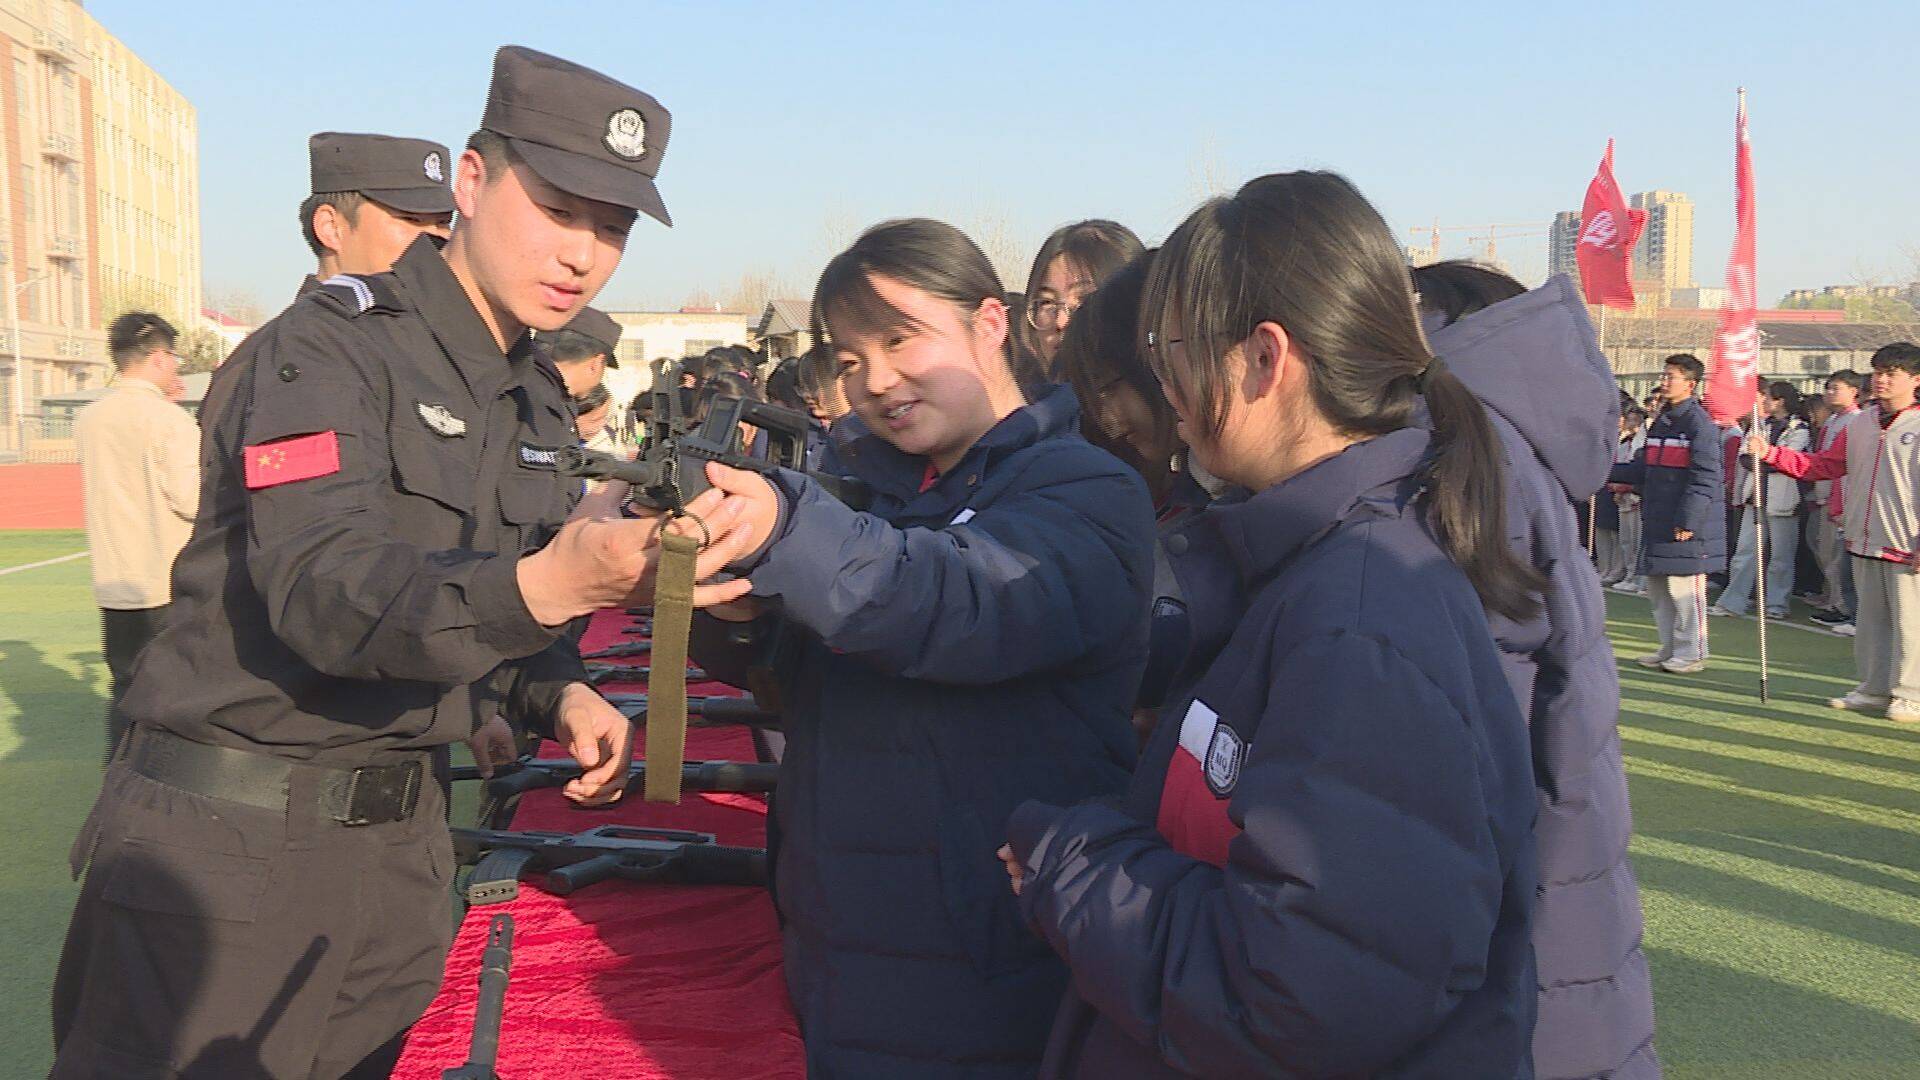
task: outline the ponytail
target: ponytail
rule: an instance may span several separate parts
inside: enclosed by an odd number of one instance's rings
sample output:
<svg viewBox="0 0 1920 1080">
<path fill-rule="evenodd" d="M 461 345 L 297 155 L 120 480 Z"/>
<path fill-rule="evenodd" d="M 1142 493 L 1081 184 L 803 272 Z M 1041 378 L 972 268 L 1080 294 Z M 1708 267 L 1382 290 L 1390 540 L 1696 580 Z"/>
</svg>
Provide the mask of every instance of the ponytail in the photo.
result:
<svg viewBox="0 0 1920 1080">
<path fill-rule="evenodd" d="M 1517 622 L 1534 616 L 1540 609 L 1538 595 L 1546 585 L 1539 572 L 1516 557 L 1506 542 L 1506 504 L 1504 451 L 1480 400 L 1437 357 L 1432 359 L 1421 379 L 1431 422 L 1435 452 L 1427 469 L 1427 524 L 1450 559 L 1464 571 L 1487 609 Z"/>
<path fill-rule="evenodd" d="M 1341 433 L 1362 439 L 1409 427 L 1424 394 L 1432 425 L 1433 453 L 1426 472 L 1428 526 L 1449 558 L 1464 571 L 1488 610 L 1519 621 L 1537 613 L 1544 579 L 1507 546 L 1505 519 L 1505 455 L 1481 402 L 1432 355 L 1418 323 L 1407 270 L 1386 222 L 1347 180 L 1330 172 L 1297 172 L 1256 178 L 1231 197 L 1207 201 L 1174 231 L 1150 265 L 1139 335 L 1155 372 L 1177 397 L 1195 405 L 1198 421 L 1217 437 L 1225 423 L 1231 389 L 1225 353 L 1261 322 L 1277 322 L 1299 344 L 1307 362 L 1309 396 L 1315 408 Z M 1184 362 L 1174 366 L 1155 341 L 1185 340 Z"/>
</svg>

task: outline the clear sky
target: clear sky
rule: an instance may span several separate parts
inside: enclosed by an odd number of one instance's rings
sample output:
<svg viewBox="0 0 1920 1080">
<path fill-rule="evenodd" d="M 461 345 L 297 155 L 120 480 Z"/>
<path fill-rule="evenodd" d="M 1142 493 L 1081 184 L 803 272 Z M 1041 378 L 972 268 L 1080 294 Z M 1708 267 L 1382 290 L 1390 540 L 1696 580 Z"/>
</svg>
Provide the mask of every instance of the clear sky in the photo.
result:
<svg viewBox="0 0 1920 1080">
<path fill-rule="evenodd" d="M 129 0 L 89 0 L 88 9 L 192 101 L 199 112 L 205 279 L 217 295 L 238 290 L 274 307 L 311 266 L 293 212 L 307 190 L 306 135 L 328 129 L 431 137 L 456 147 L 478 122 L 496 46 L 521 43 L 589 65 L 656 95 L 675 117 L 659 184 L 677 223 L 670 231 L 642 217 L 602 306 L 675 308 L 699 289 L 722 297 L 745 271 L 768 271 L 805 296 L 821 263 L 866 224 L 900 215 L 937 215 L 1029 253 L 1054 225 L 1090 216 L 1118 218 L 1155 243 L 1207 192 L 1275 169 L 1334 168 L 1355 180 L 1408 242 L 1410 225 L 1550 222 L 1554 211 L 1577 208 L 1607 138 L 1615 137 L 1622 188 L 1683 190 L 1697 202 L 1695 279 L 1720 285 L 1731 231 L 1734 88 L 1747 86 L 1756 163 L 1762 302 L 1795 287 L 1914 277 L 1920 249 L 1920 141 L 1912 79 L 1920 11 L 1913 3 L 1854 3 L 1828 10 L 1797 4 L 1465 3 L 1021 3 L 471 2 L 356 5 Z M 1545 237 L 1503 241 L 1500 254 L 1528 280 L 1545 273 Z M 1447 254 L 1469 255 L 1464 233 L 1451 233 Z"/>
</svg>

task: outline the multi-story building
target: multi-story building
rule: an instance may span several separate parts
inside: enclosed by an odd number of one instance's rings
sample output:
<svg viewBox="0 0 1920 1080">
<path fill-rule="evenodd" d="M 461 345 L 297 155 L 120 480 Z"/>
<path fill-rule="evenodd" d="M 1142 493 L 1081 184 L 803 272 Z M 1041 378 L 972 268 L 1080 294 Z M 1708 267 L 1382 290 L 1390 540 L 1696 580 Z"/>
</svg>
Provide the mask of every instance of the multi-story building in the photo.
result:
<svg viewBox="0 0 1920 1080">
<path fill-rule="evenodd" d="M 1647 221 L 1640 240 L 1634 249 L 1632 272 L 1637 285 L 1644 282 L 1664 291 L 1693 286 L 1693 250 L 1694 206 L 1684 193 L 1656 190 L 1631 195 L 1630 206 L 1647 211 Z"/>
<path fill-rule="evenodd" d="M 1581 213 L 1577 211 L 1564 211 L 1556 214 L 1549 232 L 1548 275 L 1565 274 L 1579 284 L 1580 278 L 1577 257 L 1577 252 L 1583 221 Z"/>
<path fill-rule="evenodd" d="M 192 106 L 72 0 L 0 0 L 0 294 L 0 456 L 33 452 L 25 421 L 36 413 L 38 401 L 101 386 L 110 372 L 104 328 L 113 316 L 132 308 L 156 310 L 185 331 L 200 311 L 200 260 L 197 200 L 197 119 Z"/>
</svg>

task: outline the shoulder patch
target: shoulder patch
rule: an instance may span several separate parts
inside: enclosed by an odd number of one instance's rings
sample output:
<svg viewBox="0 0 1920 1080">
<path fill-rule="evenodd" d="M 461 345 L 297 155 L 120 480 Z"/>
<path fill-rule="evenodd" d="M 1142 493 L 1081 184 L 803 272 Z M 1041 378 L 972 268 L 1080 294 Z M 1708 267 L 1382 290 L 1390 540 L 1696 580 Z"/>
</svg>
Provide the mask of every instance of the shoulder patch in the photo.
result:
<svg viewBox="0 0 1920 1080">
<path fill-rule="evenodd" d="M 365 276 L 340 274 L 319 283 L 312 293 L 335 302 L 349 317 L 357 317 L 374 310 L 399 311 L 403 308 L 390 284 L 382 279 L 384 275 Z"/>
</svg>

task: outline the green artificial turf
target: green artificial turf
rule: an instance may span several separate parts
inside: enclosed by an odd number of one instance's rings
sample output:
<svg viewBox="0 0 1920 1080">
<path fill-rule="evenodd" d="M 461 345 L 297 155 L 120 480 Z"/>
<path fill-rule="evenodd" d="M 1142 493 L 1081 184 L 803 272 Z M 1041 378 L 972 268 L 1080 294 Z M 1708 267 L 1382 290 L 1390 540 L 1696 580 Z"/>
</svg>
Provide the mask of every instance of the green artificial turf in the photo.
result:
<svg viewBox="0 0 1920 1080">
<path fill-rule="evenodd" d="M 1705 673 L 1683 677 L 1624 666 L 1622 728 L 1636 814 L 1635 858 L 1642 885 L 1657 1002 L 1658 1044 L 1671 1078 L 1920 1077 L 1920 729 L 1827 709 L 1824 701 L 1852 685 L 1849 641 L 1779 626 L 1770 633 L 1772 702 L 1756 701 L 1755 623 L 1717 618 L 1711 624 L 1715 657 Z M 10 858 L 0 888 L 0 1076 L 43 1076 L 50 1061 L 47 993 L 74 890 L 65 870 L 66 849 L 97 788 L 106 677 L 84 559 L 0 577 L 0 817 Z M 1609 594 L 1609 627 L 1625 660 L 1652 649 L 1651 617 L 1646 600 Z M 79 533 L 0 533 L 0 569 L 79 550 Z"/>
</svg>

